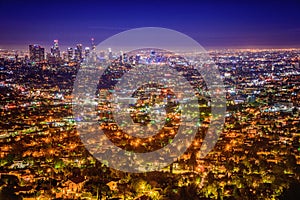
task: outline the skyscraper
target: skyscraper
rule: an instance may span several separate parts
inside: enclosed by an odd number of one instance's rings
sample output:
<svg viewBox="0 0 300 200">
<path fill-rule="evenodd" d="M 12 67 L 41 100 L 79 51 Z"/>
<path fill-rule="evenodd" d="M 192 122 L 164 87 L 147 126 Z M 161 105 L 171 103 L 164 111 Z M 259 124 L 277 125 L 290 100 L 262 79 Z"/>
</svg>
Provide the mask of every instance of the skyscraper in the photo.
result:
<svg viewBox="0 0 300 200">
<path fill-rule="evenodd" d="M 67 50 L 67 54 L 68 60 L 69 62 L 73 60 L 73 48 L 69 47 Z"/>
<path fill-rule="evenodd" d="M 85 58 L 87 59 L 90 55 L 90 48 L 89 47 L 85 47 Z"/>
<path fill-rule="evenodd" d="M 77 45 L 74 51 L 74 59 L 77 61 L 81 61 L 82 59 L 82 44 L 77 44 Z"/>
<path fill-rule="evenodd" d="M 109 60 L 112 60 L 113 58 L 113 56 L 111 48 L 108 48 L 108 56 Z"/>
<path fill-rule="evenodd" d="M 30 60 L 35 62 L 39 62 L 43 61 L 45 57 L 45 53 L 44 48 L 43 49 L 40 45 L 34 44 L 36 45 L 29 45 L 29 50 Z"/>
<path fill-rule="evenodd" d="M 63 51 L 62 54 L 62 59 L 64 62 L 68 62 L 68 57 L 67 52 Z"/>
<path fill-rule="evenodd" d="M 58 40 L 54 40 L 54 43 L 52 47 L 51 48 L 51 52 L 52 56 L 54 56 L 56 58 L 60 58 L 60 52 L 58 42 Z"/>
<path fill-rule="evenodd" d="M 95 51 L 96 50 L 96 46 L 94 40 L 94 38 L 91 38 L 91 47 L 92 51 Z"/>
<path fill-rule="evenodd" d="M 96 46 L 94 40 L 94 38 L 91 38 L 91 60 L 92 62 L 96 62 L 97 58 L 96 51 Z"/>
</svg>

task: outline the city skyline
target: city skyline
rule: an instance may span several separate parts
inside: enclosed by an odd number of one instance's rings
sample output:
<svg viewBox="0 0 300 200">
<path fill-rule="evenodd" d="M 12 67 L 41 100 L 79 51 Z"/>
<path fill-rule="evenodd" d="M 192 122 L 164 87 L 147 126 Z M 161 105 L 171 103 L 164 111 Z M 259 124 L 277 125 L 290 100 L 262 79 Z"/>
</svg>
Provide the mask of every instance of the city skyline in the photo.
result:
<svg viewBox="0 0 300 200">
<path fill-rule="evenodd" d="M 191 1 L 179 2 L 164 2 L 152 1 L 148 3 L 141 3 L 137 1 L 126 2 L 116 1 L 112 2 L 92 1 L 83 2 L 49 1 L 40 2 L 36 1 L 28 1 L 24 2 L 17 0 L 13 1 L 1 1 L 0 6 L 2 7 L 1 18 L 5 19 L 2 23 L 2 30 L 0 34 L 0 49 L 27 49 L 28 44 L 39 44 L 46 48 L 51 46 L 53 39 L 59 39 L 61 47 L 66 48 L 80 43 L 84 46 L 89 46 L 90 38 L 94 37 L 97 44 L 113 35 L 126 30 L 139 27 L 163 27 L 173 29 L 188 35 L 197 41 L 207 49 L 228 48 L 273 48 L 300 47 L 299 31 L 300 23 L 298 11 L 300 2 L 294 1 L 277 1 L 273 2 L 245 1 L 241 3 L 232 0 L 224 2 L 218 1 L 196 3 Z"/>
</svg>

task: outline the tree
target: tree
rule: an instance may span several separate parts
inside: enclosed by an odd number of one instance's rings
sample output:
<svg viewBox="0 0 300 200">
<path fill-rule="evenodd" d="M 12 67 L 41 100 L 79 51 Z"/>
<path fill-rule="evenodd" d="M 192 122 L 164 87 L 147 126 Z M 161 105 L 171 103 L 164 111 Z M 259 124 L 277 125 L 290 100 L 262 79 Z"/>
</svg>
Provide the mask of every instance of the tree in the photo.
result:
<svg viewBox="0 0 300 200">
<path fill-rule="evenodd" d="M 197 164 L 197 159 L 195 151 L 194 150 L 191 154 L 191 156 L 188 162 L 188 165 L 191 166 L 193 171 L 195 171 L 195 168 Z"/>
<path fill-rule="evenodd" d="M 194 200 L 200 200 L 200 196 L 198 194 L 198 190 L 197 185 L 193 183 L 194 184 L 189 184 L 188 186 L 184 186 L 180 188 L 180 192 L 179 193 L 180 195 L 179 200 L 193 199 Z"/>
<path fill-rule="evenodd" d="M 295 182 L 291 183 L 289 188 L 284 190 L 284 192 L 280 195 L 278 199 L 281 200 L 298 200 L 300 196 L 300 183 L 297 181 L 293 181 Z"/>
</svg>

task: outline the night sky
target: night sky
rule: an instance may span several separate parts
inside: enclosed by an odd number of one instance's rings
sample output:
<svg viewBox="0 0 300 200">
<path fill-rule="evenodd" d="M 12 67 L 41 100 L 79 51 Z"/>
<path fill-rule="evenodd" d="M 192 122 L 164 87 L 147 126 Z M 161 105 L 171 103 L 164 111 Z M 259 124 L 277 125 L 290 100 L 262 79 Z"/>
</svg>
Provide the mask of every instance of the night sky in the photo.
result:
<svg viewBox="0 0 300 200">
<path fill-rule="evenodd" d="M 0 38 L 0 48 L 27 48 L 29 43 L 40 44 L 48 49 L 54 39 L 58 39 L 61 47 L 75 46 L 78 42 L 88 46 L 91 36 L 98 43 L 115 34 L 132 28 L 152 26 L 168 28 L 176 30 L 186 34 L 193 38 L 206 48 L 275 47 L 300 47 L 300 1 L 262 1 L 256 0 L 248 1 L 220 0 L 192 1 L 188 0 L 182 1 L 125 1 L 92 1 L 88 0 L 82 1 L 41 1 L 29 0 L 25 1 L 13 0 L 0 0 L 0 16 L 1 21 Z"/>
</svg>

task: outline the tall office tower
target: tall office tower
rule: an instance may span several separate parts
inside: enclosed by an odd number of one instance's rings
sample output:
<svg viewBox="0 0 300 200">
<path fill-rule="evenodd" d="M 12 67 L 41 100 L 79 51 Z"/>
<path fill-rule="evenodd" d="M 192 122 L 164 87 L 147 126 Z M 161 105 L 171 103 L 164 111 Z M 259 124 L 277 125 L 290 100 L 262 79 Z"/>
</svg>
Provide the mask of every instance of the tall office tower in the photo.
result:
<svg viewBox="0 0 300 200">
<path fill-rule="evenodd" d="M 46 54 L 46 58 L 49 64 L 56 64 L 57 62 L 56 63 L 56 58 L 50 53 L 49 52 Z"/>
<path fill-rule="evenodd" d="M 77 45 L 74 51 L 74 59 L 77 61 L 81 61 L 82 59 L 82 44 L 77 44 Z"/>
<path fill-rule="evenodd" d="M 62 58 L 64 62 L 67 62 L 68 61 L 68 57 L 67 52 L 63 51 L 62 54 Z"/>
<path fill-rule="evenodd" d="M 29 45 L 29 50 L 30 60 L 35 62 L 39 62 L 43 61 L 45 57 L 45 53 L 44 48 L 43 49 L 40 45 L 34 44 L 36 45 Z"/>
<path fill-rule="evenodd" d="M 112 60 L 113 58 L 113 56 L 111 48 L 108 48 L 108 56 L 109 60 Z"/>
<path fill-rule="evenodd" d="M 135 62 L 139 63 L 140 62 L 140 58 L 141 58 L 140 54 L 136 54 L 135 58 Z"/>
<path fill-rule="evenodd" d="M 68 60 L 69 62 L 73 60 L 73 48 L 69 47 L 67 50 L 67 54 Z"/>
<path fill-rule="evenodd" d="M 74 53 L 74 60 L 76 61 L 80 61 L 79 49 L 76 47 L 75 46 Z"/>
<path fill-rule="evenodd" d="M 96 46 L 94 40 L 94 38 L 91 38 L 91 47 L 92 51 L 95 51 L 96 50 Z"/>
<path fill-rule="evenodd" d="M 60 52 L 58 42 L 58 40 L 54 40 L 54 43 L 52 47 L 51 48 L 51 54 L 56 58 L 60 58 Z"/>
<path fill-rule="evenodd" d="M 89 47 L 85 47 L 84 51 L 84 55 L 85 59 L 88 59 L 90 56 L 90 48 Z"/>
<path fill-rule="evenodd" d="M 128 62 L 128 55 L 125 53 L 123 53 L 123 62 Z"/>
<path fill-rule="evenodd" d="M 96 51 L 96 46 L 94 40 L 94 38 L 91 38 L 91 60 L 92 62 L 96 62 L 97 58 Z"/>
</svg>

